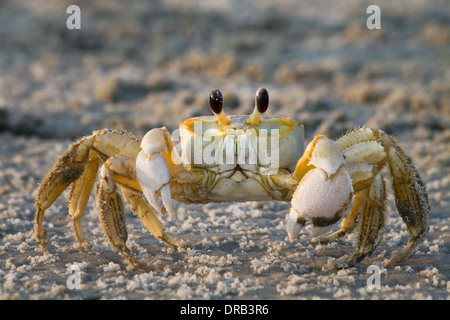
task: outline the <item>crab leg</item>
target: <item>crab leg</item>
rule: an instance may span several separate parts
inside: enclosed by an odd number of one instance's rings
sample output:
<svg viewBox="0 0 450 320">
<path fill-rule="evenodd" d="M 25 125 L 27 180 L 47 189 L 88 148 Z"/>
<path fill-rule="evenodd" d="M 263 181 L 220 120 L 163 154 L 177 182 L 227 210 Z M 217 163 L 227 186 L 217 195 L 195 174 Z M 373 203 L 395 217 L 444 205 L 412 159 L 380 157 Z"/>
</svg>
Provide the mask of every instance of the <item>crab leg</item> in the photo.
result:
<svg viewBox="0 0 450 320">
<path fill-rule="evenodd" d="M 35 234 L 37 243 L 40 245 L 42 251 L 46 252 L 46 232 L 42 227 L 45 212 L 56 200 L 66 188 L 73 183 L 69 197 L 69 215 L 72 219 L 76 237 L 80 245 L 84 245 L 84 241 L 81 229 L 80 219 L 82 217 L 94 183 L 98 166 L 99 160 L 105 161 L 108 157 L 113 156 L 121 152 L 130 156 L 137 156 L 140 149 L 138 140 L 133 136 L 122 131 L 105 129 L 93 132 L 90 136 L 84 137 L 71 145 L 68 149 L 56 162 L 44 178 L 42 182 L 39 186 L 35 204 L 36 209 L 35 220 Z"/>
<path fill-rule="evenodd" d="M 381 140 L 386 144 L 385 148 L 389 157 L 388 161 L 393 181 L 393 187 L 396 206 L 400 215 L 407 226 L 410 236 L 408 243 L 403 252 L 393 256 L 386 265 L 390 266 L 394 265 L 408 257 L 415 249 L 419 241 L 427 233 L 427 218 L 430 208 L 425 185 L 420 176 L 416 168 L 412 165 L 412 161 L 396 143 L 393 139 L 383 132 L 377 129 L 376 133 Z"/>
<path fill-rule="evenodd" d="M 90 150 L 95 140 L 94 136 L 90 136 L 82 139 L 73 144 L 57 161 L 50 171 L 44 178 L 38 189 L 35 206 L 36 206 L 35 224 L 36 242 L 40 244 L 42 252 L 46 252 L 46 232 L 42 228 L 44 213 L 70 184 L 75 181 L 83 174 L 84 168 L 87 164 L 89 159 Z M 78 220 L 79 214 L 74 216 Z"/>
<path fill-rule="evenodd" d="M 361 224 L 358 238 L 357 251 L 347 260 L 347 264 L 351 266 L 360 261 L 366 256 L 370 256 L 377 247 L 381 239 L 380 235 L 383 229 L 385 220 L 385 210 L 386 212 L 385 200 L 386 196 L 385 191 L 385 185 L 381 175 L 379 174 L 375 176 L 375 177 L 370 187 L 360 192 L 361 202 L 357 208 L 359 214 L 361 218 Z"/>
<path fill-rule="evenodd" d="M 109 241 L 121 254 L 131 266 L 149 271 L 149 269 L 136 261 L 127 247 L 126 242 L 128 237 L 122 200 L 118 192 L 117 186 L 105 165 L 103 165 L 100 171 L 99 178 L 96 188 L 96 199 L 99 212 L 99 217 L 104 233 Z"/>
<path fill-rule="evenodd" d="M 166 235 L 161 224 L 143 197 L 141 188 L 137 180 L 135 166 L 135 160 L 133 157 L 119 156 L 109 158 L 105 163 L 104 167 L 108 168 L 108 175 L 117 183 L 121 186 L 122 193 L 127 203 L 131 206 L 131 210 L 136 213 L 145 226 L 155 238 L 165 242 L 168 245 L 174 248 L 181 246 L 176 240 Z"/>
<path fill-rule="evenodd" d="M 378 229 L 376 225 L 380 225 L 384 211 L 384 188 L 380 175 L 383 167 L 387 162 L 391 174 L 396 206 L 400 215 L 407 227 L 410 237 L 407 245 L 403 251 L 395 255 L 387 262 L 387 266 L 391 266 L 405 259 L 414 251 L 419 241 L 425 234 L 427 230 L 426 220 L 430 209 L 426 190 L 418 172 L 413 165 L 411 160 L 399 146 L 394 139 L 382 131 L 362 128 L 353 131 L 339 139 L 336 143 L 345 155 L 348 169 L 355 174 L 352 177 L 355 191 L 368 189 L 368 193 L 363 197 L 372 200 L 365 211 L 373 211 L 380 215 L 379 222 L 372 221 L 370 225 L 374 226 L 374 230 Z M 365 162 L 373 169 L 361 170 L 359 175 L 350 168 L 360 162 Z M 360 234 L 360 241 L 365 241 L 368 248 L 376 246 L 376 237 L 372 236 L 371 242 L 363 239 Z M 361 250 L 362 243 L 359 247 L 359 252 L 365 251 L 369 254 L 373 249 Z M 363 221 L 366 219 L 362 213 Z M 369 232 L 365 230 L 360 233 Z"/>
<path fill-rule="evenodd" d="M 95 182 L 99 164 L 99 159 L 96 153 L 91 149 L 87 164 L 83 173 L 73 184 L 69 196 L 69 215 L 72 219 L 76 238 L 80 246 L 86 247 L 86 243 L 83 236 L 81 226 L 81 219 L 85 211 L 86 206 L 91 194 Z"/>
</svg>

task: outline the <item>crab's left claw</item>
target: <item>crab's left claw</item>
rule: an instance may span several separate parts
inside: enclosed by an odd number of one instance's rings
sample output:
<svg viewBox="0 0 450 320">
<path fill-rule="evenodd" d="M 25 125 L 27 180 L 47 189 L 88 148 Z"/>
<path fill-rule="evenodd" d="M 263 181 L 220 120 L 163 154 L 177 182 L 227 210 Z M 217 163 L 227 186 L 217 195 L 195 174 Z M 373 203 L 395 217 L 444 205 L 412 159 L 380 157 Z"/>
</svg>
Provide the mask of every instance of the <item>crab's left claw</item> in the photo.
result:
<svg viewBox="0 0 450 320">
<path fill-rule="evenodd" d="M 317 234 L 322 232 L 335 223 L 340 220 L 351 202 L 353 195 L 352 181 L 344 166 L 345 162 L 342 154 L 335 143 L 323 136 L 317 136 L 308 146 L 303 156 L 299 161 L 293 176 L 300 181 L 294 192 L 291 203 L 291 207 L 287 222 L 287 231 L 290 239 L 294 240 L 307 221 L 311 221 L 313 225 L 313 232 Z"/>
<path fill-rule="evenodd" d="M 145 135 L 141 143 L 141 151 L 137 157 L 136 166 L 136 174 L 144 195 L 148 202 L 162 215 L 167 211 L 171 218 L 175 218 L 170 189 L 170 175 L 169 166 L 166 159 L 163 154 L 169 154 L 168 144 L 163 129 L 153 129 Z M 162 205 L 160 203 L 161 199 Z"/>
</svg>

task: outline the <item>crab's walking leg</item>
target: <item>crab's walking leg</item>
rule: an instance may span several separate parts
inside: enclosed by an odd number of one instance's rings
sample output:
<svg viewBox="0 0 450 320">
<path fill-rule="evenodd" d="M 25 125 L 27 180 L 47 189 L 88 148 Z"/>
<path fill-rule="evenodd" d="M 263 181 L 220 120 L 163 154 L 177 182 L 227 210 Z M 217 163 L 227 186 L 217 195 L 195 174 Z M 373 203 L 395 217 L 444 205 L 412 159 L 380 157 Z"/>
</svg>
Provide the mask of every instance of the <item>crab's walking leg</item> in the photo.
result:
<svg viewBox="0 0 450 320">
<path fill-rule="evenodd" d="M 84 212 L 88 200 L 91 193 L 96 176 L 99 160 L 105 161 L 109 157 L 120 153 L 136 157 L 140 150 L 138 139 L 132 135 L 122 131 L 104 129 L 93 132 L 90 136 L 84 137 L 71 145 L 68 149 L 56 162 L 44 178 L 38 189 L 35 205 L 36 209 L 35 220 L 35 234 L 37 243 L 40 244 L 42 251 L 46 252 L 46 231 L 42 229 L 43 219 L 45 212 L 69 185 L 73 183 L 69 197 L 69 215 L 72 219 L 76 237 L 80 245 L 84 246 L 84 241 L 81 229 L 80 220 Z"/>
<path fill-rule="evenodd" d="M 72 219 L 76 238 L 81 247 L 88 247 L 83 236 L 81 226 L 81 219 L 84 213 L 95 182 L 99 164 L 99 159 L 96 153 L 92 149 L 90 152 L 89 159 L 85 167 L 83 174 L 73 183 L 69 197 L 69 215 Z"/>
<path fill-rule="evenodd" d="M 388 155 L 388 162 L 392 178 L 396 206 L 400 215 L 407 226 L 410 237 L 408 243 L 403 252 L 393 256 L 387 263 L 389 267 L 403 260 L 415 251 L 416 246 L 420 240 L 427 232 L 427 219 L 430 208 L 426 188 L 417 170 L 412 163 L 411 159 L 398 145 L 390 136 L 380 130 L 376 130 L 375 133 L 380 140 L 385 145 L 385 149 Z"/>
<path fill-rule="evenodd" d="M 386 209 L 385 200 L 386 196 L 385 191 L 385 185 L 382 176 L 379 174 L 374 178 L 372 183 L 369 188 L 365 189 L 358 194 L 360 197 L 361 201 L 355 209 L 361 220 L 360 229 L 358 237 L 357 250 L 346 262 L 349 266 L 352 266 L 367 256 L 370 256 L 377 247 L 380 242 L 385 220 L 385 213 Z"/>
<path fill-rule="evenodd" d="M 122 200 L 118 192 L 118 188 L 107 168 L 104 164 L 100 170 L 98 182 L 96 188 L 96 199 L 99 212 L 99 217 L 104 233 L 109 241 L 121 254 L 132 267 L 143 269 L 148 271 L 149 269 L 136 261 L 127 247 L 126 242 L 128 237 Z"/>
<path fill-rule="evenodd" d="M 165 232 L 160 222 L 143 197 L 141 188 L 137 180 L 135 168 L 135 158 L 124 156 L 116 156 L 110 158 L 105 162 L 104 167 L 108 169 L 108 175 L 116 181 L 121 187 L 122 193 L 127 203 L 131 205 L 131 210 L 136 213 L 145 226 L 150 232 L 156 238 L 164 242 L 175 249 L 181 245 L 174 239 L 165 234 Z"/>
<path fill-rule="evenodd" d="M 35 230 L 37 243 L 40 244 L 42 252 L 46 252 L 46 241 L 45 232 L 42 228 L 44 213 L 70 184 L 75 181 L 83 174 L 84 168 L 87 164 L 89 159 L 90 150 L 95 140 L 94 136 L 90 136 L 82 139 L 73 144 L 57 161 L 50 171 L 44 178 L 38 189 L 36 200 Z M 75 219 L 78 219 L 79 215 L 75 214 Z"/>
<path fill-rule="evenodd" d="M 407 226 L 410 238 L 406 247 L 403 251 L 390 259 L 387 264 L 389 267 L 405 259 L 414 251 L 419 241 L 427 231 L 427 217 L 430 210 L 425 186 L 411 160 L 399 146 L 394 139 L 382 131 L 364 128 L 352 131 L 335 142 L 346 156 L 347 167 L 351 175 L 355 191 L 366 191 L 361 193 L 368 201 L 360 212 L 363 223 L 359 241 L 363 240 L 362 232 L 374 233 L 364 229 L 364 221 L 371 221 L 370 225 L 376 230 L 381 227 L 384 216 L 384 184 L 382 186 L 381 171 L 387 162 L 391 174 L 396 205 L 400 215 Z M 376 246 L 377 239 L 373 238 L 372 243 L 366 241 L 367 253 L 374 250 L 369 248 Z M 380 216 L 377 222 L 365 217 L 365 212 L 372 212 L 369 216 L 376 214 Z M 363 245 L 359 244 L 359 251 L 353 259 L 360 260 Z"/>
</svg>

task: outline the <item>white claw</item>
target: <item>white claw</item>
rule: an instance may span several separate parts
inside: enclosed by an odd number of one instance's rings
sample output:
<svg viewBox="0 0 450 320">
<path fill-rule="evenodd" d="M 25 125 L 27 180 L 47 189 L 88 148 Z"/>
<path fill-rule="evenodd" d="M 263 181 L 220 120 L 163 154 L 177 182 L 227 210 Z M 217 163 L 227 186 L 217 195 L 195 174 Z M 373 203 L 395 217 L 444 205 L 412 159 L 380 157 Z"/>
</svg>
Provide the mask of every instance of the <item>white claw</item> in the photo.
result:
<svg viewBox="0 0 450 320">
<path fill-rule="evenodd" d="M 344 167 L 341 167 L 333 176 L 330 180 L 327 176 L 327 173 L 318 167 L 307 172 L 297 187 L 292 197 L 291 204 L 296 211 L 301 213 L 304 218 L 308 220 L 316 218 L 333 219 L 337 213 L 343 214 L 346 208 L 352 199 L 353 191 L 351 179 Z"/>
<path fill-rule="evenodd" d="M 329 139 L 322 139 L 317 142 L 314 150 L 313 150 L 309 164 L 321 169 L 327 173 L 327 179 L 331 177 L 345 162 L 344 158 L 341 151 L 334 142 Z"/>
<path fill-rule="evenodd" d="M 158 152 L 159 148 L 155 148 L 155 146 L 149 146 L 150 142 L 147 135 L 144 139 L 141 145 L 142 149 L 137 158 L 136 163 L 136 174 L 144 195 L 149 203 L 159 214 L 164 215 L 165 213 L 164 207 L 171 218 L 174 218 L 174 213 L 169 183 L 170 181 L 170 174 L 168 165 L 164 156 L 159 153 L 154 153 L 150 155 L 145 152 L 150 150 Z M 159 147 L 163 146 L 158 141 Z M 164 208 L 160 203 L 161 199 Z M 157 194 L 159 190 L 160 196 Z M 156 135 L 154 132 L 152 135 Z"/>
<path fill-rule="evenodd" d="M 155 153 L 163 152 L 167 152 L 167 148 L 166 141 L 164 135 L 164 133 L 159 129 L 152 129 L 144 136 L 141 143 L 141 147 L 144 152 L 149 156 L 150 156 Z"/>
<path fill-rule="evenodd" d="M 167 184 L 162 187 L 160 192 L 162 201 L 167 211 L 169 216 L 173 219 L 175 218 L 175 216 L 173 208 L 171 194 L 170 190 L 170 186 Z"/>
<path fill-rule="evenodd" d="M 292 208 L 291 209 L 288 216 L 287 223 L 287 232 L 290 240 L 292 241 L 296 239 L 302 227 L 302 225 L 301 225 L 297 222 L 299 217 L 298 213 Z"/>
<path fill-rule="evenodd" d="M 162 206 L 160 205 L 157 193 L 156 193 L 151 190 L 143 190 L 144 195 L 147 200 L 150 204 L 159 214 L 164 215 L 165 215 L 165 212 Z"/>
</svg>

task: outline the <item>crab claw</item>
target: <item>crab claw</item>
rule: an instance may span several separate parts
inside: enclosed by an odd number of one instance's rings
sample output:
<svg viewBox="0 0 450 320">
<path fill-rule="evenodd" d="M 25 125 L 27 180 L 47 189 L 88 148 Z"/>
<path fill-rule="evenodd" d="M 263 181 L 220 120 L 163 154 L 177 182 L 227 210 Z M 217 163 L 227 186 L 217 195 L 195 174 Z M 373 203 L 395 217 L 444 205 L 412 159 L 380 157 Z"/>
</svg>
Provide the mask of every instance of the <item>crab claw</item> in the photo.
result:
<svg viewBox="0 0 450 320">
<path fill-rule="evenodd" d="M 136 166 L 136 174 L 144 195 L 147 200 L 154 209 L 163 215 L 167 212 L 171 218 L 175 218 L 172 202 L 170 187 L 170 176 L 169 167 L 165 158 L 160 152 L 167 152 L 167 146 L 164 134 L 160 129 L 153 129 L 145 135 L 141 143 L 141 151 L 137 157 Z M 162 205 L 160 204 L 160 200 L 162 201 Z"/>
<path fill-rule="evenodd" d="M 340 220 L 342 216 L 346 211 L 350 204 L 353 197 L 353 190 L 352 181 L 344 165 L 345 161 L 341 152 L 334 142 L 322 136 L 318 136 L 310 143 L 304 156 L 300 159 L 295 172 L 301 179 L 294 192 L 291 202 L 291 207 L 287 222 L 287 230 L 290 240 L 294 239 L 298 234 L 302 226 L 308 221 L 312 221 L 314 235 L 319 235 Z"/>
<path fill-rule="evenodd" d="M 290 212 L 288 216 L 287 223 L 287 231 L 289 238 L 291 241 L 295 240 L 300 232 L 301 228 L 305 225 L 306 221 L 305 219 L 299 216 L 298 212 L 296 212 L 294 208 L 291 207 Z"/>
</svg>

